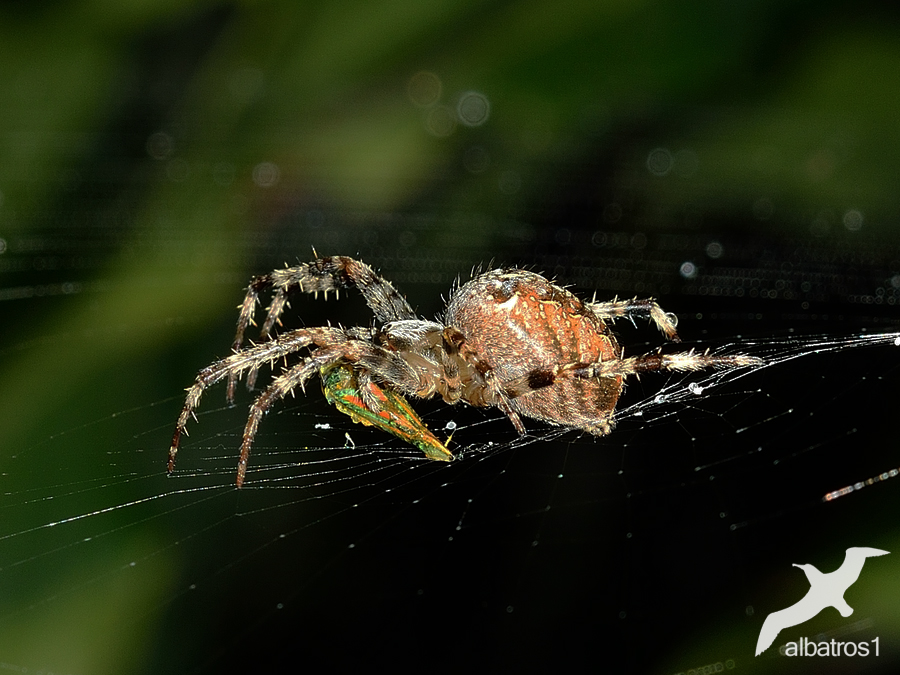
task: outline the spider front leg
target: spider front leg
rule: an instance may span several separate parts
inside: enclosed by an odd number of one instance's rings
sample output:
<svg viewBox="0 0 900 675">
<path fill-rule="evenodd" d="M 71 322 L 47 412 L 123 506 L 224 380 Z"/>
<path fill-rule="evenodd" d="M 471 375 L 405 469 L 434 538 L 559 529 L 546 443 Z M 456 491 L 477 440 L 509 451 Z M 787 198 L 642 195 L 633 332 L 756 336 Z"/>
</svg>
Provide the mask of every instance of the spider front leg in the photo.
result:
<svg viewBox="0 0 900 675">
<path fill-rule="evenodd" d="M 419 447 L 432 459 L 449 462 L 454 456 L 433 435 L 400 395 L 375 384 L 368 375 L 364 378 L 353 371 L 353 364 L 357 364 L 366 373 L 370 372 L 394 383 L 397 387 L 411 392 L 422 391 L 422 384 L 416 373 L 399 356 L 359 340 L 348 340 L 342 344 L 318 349 L 303 361 L 274 379 L 269 386 L 252 404 L 243 436 L 236 482 L 238 488 L 244 483 L 250 450 L 262 417 L 272 404 L 297 388 L 305 389 L 305 382 L 316 373 L 322 374 L 326 398 L 356 421 L 372 424 L 388 431 Z M 361 395 L 353 401 L 352 410 L 345 405 L 353 393 Z M 345 391 L 348 386 L 353 392 Z"/>
<path fill-rule="evenodd" d="M 632 320 L 636 316 L 650 319 L 670 341 L 681 342 L 676 331 L 677 319 L 674 314 L 665 312 L 653 298 L 642 299 L 634 298 L 630 300 L 586 303 L 586 307 L 592 311 L 597 317 L 603 320 L 613 320 L 624 316 Z"/>
<path fill-rule="evenodd" d="M 298 387 L 305 392 L 305 382 L 322 369 L 326 369 L 339 361 L 345 356 L 346 349 L 342 346 L 319 349 L 312 355 L 274 379 L 264 392 L 258 396 L 251 406 L 249 415 L 243 434 L 235 484 L 239 489 L 244 483 L 250 451 L 262 417 L 272 404 Z"/>
<path fill-rule="evenodd" d="M 242 347 L 247 326 L 252 323 L 260 292 L 271 289 L 275 291 L 260 333 L 263 338 L 268 337 L 287 305 L 288 294 L 294 290 L 317 295 L 321 290 L 326 296 L 331 290 L 338 294 L 341 288 L 358 288 L 377 319 L 381 322 L 415 318 L 415 313 L 402 295 L 386 280 L 377 274 L 366 264 L 345 256 L 331 256 L 317 259 L 311 262 L 274 271 L 252 279 L 240 309 L 235 338 L 232 348 L 236 353 Z M 235 381 L 230 376 L 227 393 L 229 402 L 233 400 Z M 248 388 L 254 385 L 254 377 L 248 377 Z"/>
<path fill-rule="evenodd" d="M 299 329 L 285 333 L 274 340 L 239 352 L 220 360 L 201 370 L 198 374 L 193 385 L 189 388 L 184 405 L 176 425 L 168 457 L 168 473 L 173 472 L 181 437 L 186 431 L 187 422 L 192 417 L 206 388 L 218 382 L 226 376 L 237 379 L 244 371 L 254 372 L 261 366 L 287 356 L 313 344 L 321 346 L 335 344 L 347 341 L 347 333 L 339 329 L 323 327 L 320 328 Z"/>
</svg>

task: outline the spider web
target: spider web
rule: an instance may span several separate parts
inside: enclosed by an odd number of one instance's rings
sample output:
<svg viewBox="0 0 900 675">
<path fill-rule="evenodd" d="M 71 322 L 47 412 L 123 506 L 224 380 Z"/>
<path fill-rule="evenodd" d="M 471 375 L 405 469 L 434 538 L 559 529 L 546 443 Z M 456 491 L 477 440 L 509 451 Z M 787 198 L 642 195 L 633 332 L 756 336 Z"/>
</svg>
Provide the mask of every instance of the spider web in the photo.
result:
<svg viewBox="0 0 900 675">
<path fill-rule="evenodd" d="M 900 252 L 897 248 L 896 10 L 839 3 L 732 3 L 705 13 L 683 3 L 579 4 L 574 13 L 540 3 L 422 4 L 281 4 L 276 15 L 266 3 L 124 3 L 92 16 L 68 3 L 5 3 L 3 19 L 0 206 L 0 671 L 71 673 L 406 670 L 446 672 L 898 672 L 897 518 L 900 499 L 897 423 Z M 628 381 L 614 433 L 599 439 L 526 420 L 529 435 L 520 438 L 501 413 L 420 400 L 413 405 L 461 458 L 449 464 L 430 462 L 394 437 L 352 423 L 313 392 L 277 406 L 260 426 L 244 490 L 232 487 L 250 391 L 226 407 L 221 386 L 206 394 L 172 477 L 165 477 L 166 452 L 186 386 L 199 368 L 228 353 L 240 291 L 249 277 L 309 257 L 313 245 L 323 254 L 356 255 L 380 270 L 424 317 L 440 310 L 439 295 L 475 265 L 524 265 L 599 298 L 653 296 L 680 317 L 681 347 L 760 355 L 765 366 L 738 371 L 648 375 Z M 764 617 L 797 601 L 809 587 L 794 562 L 834 571 L 849 546 L 875 546 L 892 554 L 869 562 L 847 595 L 851 618 L 829 610 L 778 637 L 881 642 L 880 656 L 789 659 L 773 648 L 752 656 Z M 358 296 L 339 305 L 298 301 L 290 318 L 306 325 L 360 325 L 372 316 Z M 652 351 L 662 342 L 655 329 L 620 321 L 614 326 L 629 355 Z"/>
<path fill-rule="evenodd" d="M 645 376 L 626 387 L 614 433 L 602 439 L 528 422 L 529 434 L 520 438 L 500 412 L 416 402 L 426 421 L 461 457 L 450 465 L 425 460 L 418 451 L 383 433 L 354 424 L 313 395 L 288 402 L 265 418 L 244 490 L 232 488 L 248 393 L 234 406 L 217 405 L 208 393 L 172 478 L 162 475 L 166 442 L 182 398 L 175 395 L 48 434 L 42 442 L 14 453 L 3 475 L 18 487 L 3 494 L 0 575 L 4 668 L 85 671 L 128 662 L 130 650 L 154 664 L 180 662 L 186 671 L 266 667 L 294 657 L 349 668 L 359 657 L 340 649 L 348 639 L 364 651 L 387 649 L 402 668 L 440 652 L 449 671 L 477 659 L 526 667 L 532 659 L 576 663 L 581 643 L 602 638 L 616 653 L 598 654 L 598 664 L 626 661 L 673 673 L 695 667 L 762 668 L 747 655 L 763 617 L 755 614 L 788 605 L 765 588 L 789 561 L 832 549 L 816 540 L 822 526 L 854 528 L 834 546 L 871 545 L 893 550 L 881 513 L 895 506 L 900 494 L 896 450 L 880 441 L 891 434 L 891 402 L 900 377 L 897 361 L 898 332 L 802 335 L 786 331 L 782 336 L 740 336 L 677 346 L 760 356 L 766 365 L 741 370 Z M 853 641 L 896 635 L 891 613 L 850 623 Z M 97 653 L 81 628 L 114 632 L 120 643 L 113 652 Z M 27 636 L 57 630 L 59 652 L 42 652 Z M 161 636 L 148 653 L 145 625 Z M 73 477 L 83 462 L 91 463 L 90 478 Z M 94 446 L 90 456 L 73 456 L 69 448 Z"/>
</svg>

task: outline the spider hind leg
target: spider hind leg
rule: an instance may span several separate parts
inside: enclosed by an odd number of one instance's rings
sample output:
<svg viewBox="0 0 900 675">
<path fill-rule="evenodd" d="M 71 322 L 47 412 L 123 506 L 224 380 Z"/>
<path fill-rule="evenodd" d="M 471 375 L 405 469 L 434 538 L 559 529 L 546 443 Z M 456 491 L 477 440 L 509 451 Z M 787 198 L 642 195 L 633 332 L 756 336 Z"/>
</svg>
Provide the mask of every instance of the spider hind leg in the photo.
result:
<svg viewBox="0 0 900 675">
<path fill-rule="evenodd" d="M 692 350 L 665 354 L 658 351 L 640 355 L 589 364 L 577 363 L 568 364 L 558 369 L 557 378 L 561 375 L 579 378 L 608 377 L 638 375 L 643 372 L 660 371 L 685 372 L 709 369 L 730 369 L 763 365 L 764 361 L 759 358 L 740 354 L 732 355 L 713 355 L 706 352 L 699 353 Z"/>
</svg>

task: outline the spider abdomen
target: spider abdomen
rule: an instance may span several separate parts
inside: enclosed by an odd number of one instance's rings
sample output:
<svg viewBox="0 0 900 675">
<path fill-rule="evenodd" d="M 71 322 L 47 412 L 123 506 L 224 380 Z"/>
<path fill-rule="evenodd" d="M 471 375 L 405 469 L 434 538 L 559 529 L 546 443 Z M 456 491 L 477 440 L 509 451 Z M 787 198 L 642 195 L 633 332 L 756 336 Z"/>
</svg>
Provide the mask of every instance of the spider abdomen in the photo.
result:
<svg viewBox="0 0 900 675">
<path fill-rule="evenodd" d="M 622 377 L 578 378 L 561 372 L 568 368 L 574 370 L 583 365 L 620 358 L 620 348 L 603 320 L 598 317 L 574 295 L 537 274 L 524 270 L 496 270 L 475 278 L 458 289 L 448 305 L 446 324 L 461 331 L 468 345 L 491 370 L 514 412 L 550 423 L 576 427 L 597 435 L 605 434 L 611 429 L 613 412 L 622 388 Z"/>
</svg>

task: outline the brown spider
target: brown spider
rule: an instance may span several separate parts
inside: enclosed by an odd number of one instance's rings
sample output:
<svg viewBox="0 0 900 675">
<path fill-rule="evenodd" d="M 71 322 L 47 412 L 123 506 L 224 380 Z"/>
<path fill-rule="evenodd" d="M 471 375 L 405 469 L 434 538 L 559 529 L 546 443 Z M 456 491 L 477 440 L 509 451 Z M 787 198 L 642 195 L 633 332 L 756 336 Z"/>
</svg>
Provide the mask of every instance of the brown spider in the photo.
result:
<svg viewBox="0 0 900 675">
<path fill-rule="evenodd" d="M 358 410 L 368 414 L 369 422 L 350 410 L 353 420 L 388 427 L 372 418 L 372 413 L 396 418 L 401 409 L 415 415 L 402 401 L 402 394 L 427 398 L 438 394 L 450 405 L 463 401 L 475 406 L 495 406 L 504 412 L 520 434 L 526 434 L 521 415 L 601 436 L 611 432 L 617 403 L 626 377 L 648 371 L 688 371 L 709 368 L 735 368 L 760 364 L 759 359 L 742 355 L 719 356 L 691 351 L 670 353 L 652 352 L 627 358 L 606 323 L 620 317 L 647 317 L 672 341 L 678 341 L 674 316 L 664 312 L 652 298 L 587 303 L 538 274 L 522 269 L 497 269 L 478 275 L 453 291 L 441 322 L 421 320 L 394 287 L 361 261 L 334 255 L 252 278 L 241 308 L 232 354 L 201 370 L 189 390 L 176 426 L 169 454 L 168 469 L 172 473 L 181 436 L 205 389 L 228 376 L 228 400 L 232 400 L 236 380 L 246 372 L 247 386 L 252 388 L 260 366 L 308 349 L 296 365 L 287 366 L 253 402 L 243 435 L 236 485 L 243 485 L 251 446 L 261 418 L 273 403 L 317 375 L 338 371 L 341 377 L 326 380 L 347 382 Z M 291 330 L 244 349 L 244 331 L 252 322 L 260 291 L 275 290 L 261 333 L 267 339 L 282 314 L 290 291 L 314 293 L 358 287 L 378 322 L 372 327 L 316 327 Z M 454 459 L 436 439 L 425 453 L 433 459 Z M 420 419 L 407 417 L 413 426 L 430 436 Z M 326 395 L 337 395 L 326 384 Z"/>
</svg>

